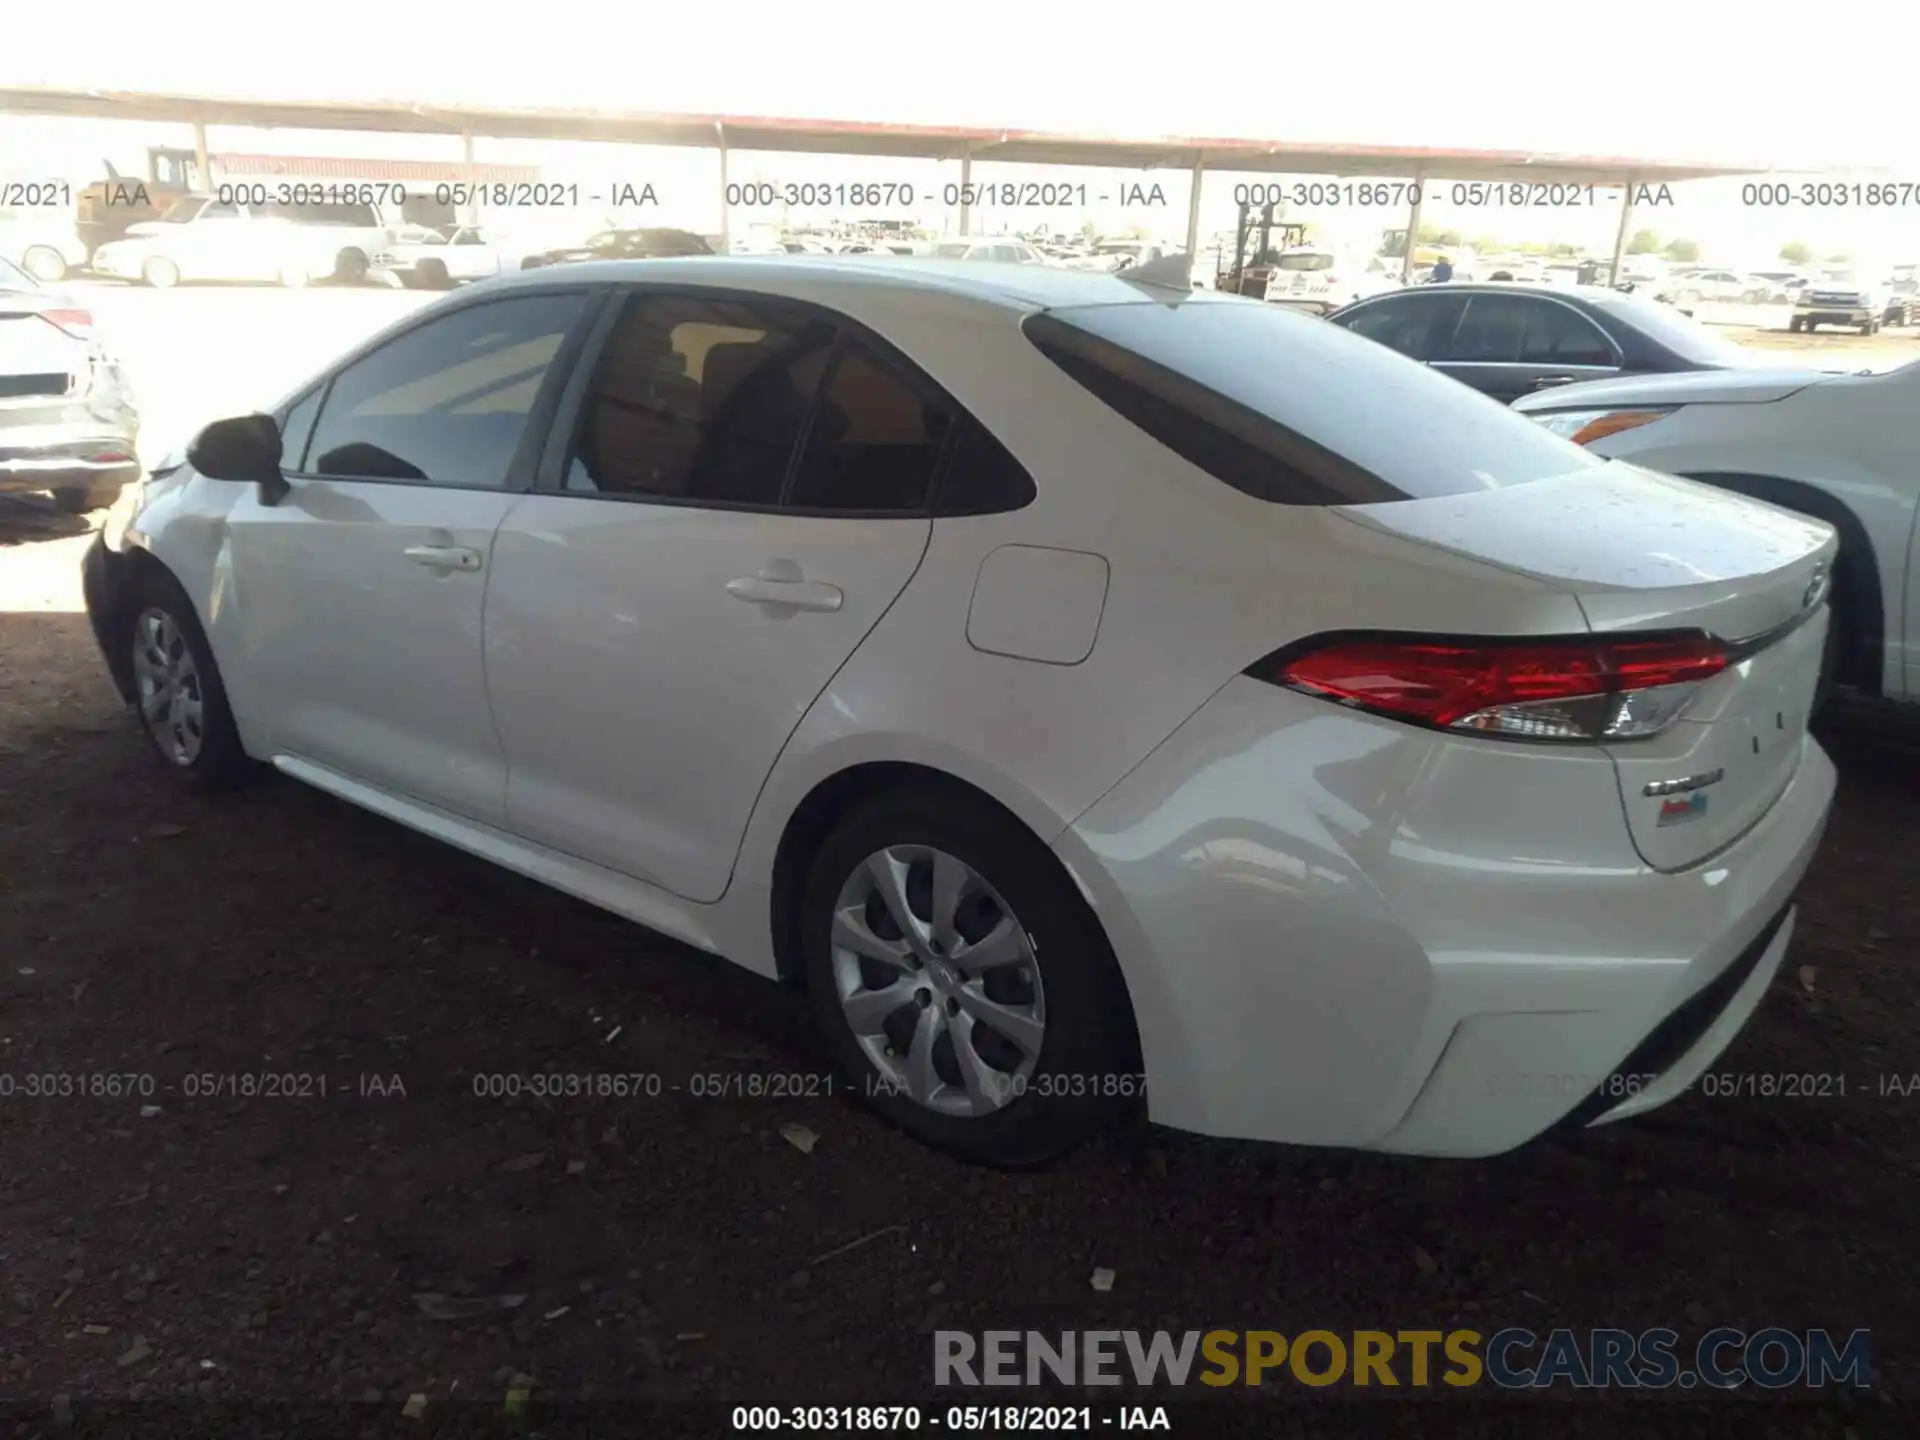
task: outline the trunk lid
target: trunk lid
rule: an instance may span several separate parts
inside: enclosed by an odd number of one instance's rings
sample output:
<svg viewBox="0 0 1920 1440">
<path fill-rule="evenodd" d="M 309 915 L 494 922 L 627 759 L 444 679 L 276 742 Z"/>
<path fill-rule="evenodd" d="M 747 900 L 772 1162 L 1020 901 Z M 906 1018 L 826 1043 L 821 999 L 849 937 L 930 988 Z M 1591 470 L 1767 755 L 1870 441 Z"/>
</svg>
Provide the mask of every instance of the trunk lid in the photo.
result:
<svg viewBox="0 0 1920 1440">
<path fill-rule="evenodd" d="M 0 292 L 0 405 L 24 401 L 41 401 L 66 396 L 76 388 L 79 376 L 85 374 L 89 359 L 89 344 L 64 331 L 43 317 L 46 297 L 38 293 Z"/>
<path fill-rule="evenodd" d="M 1797 770 L 1818 678 L 1826 627 L 1824 598 L 1838 541 L 1831 526 L 1692 482 L 1614 462 L 1604 468 L 1481 494 L 1342 508 L 1353 521 L 1534 577 L 1573 595 L 1595 634 L 1701 630 L 1737 647 L 1736 662 L 1702 686 L 1683 717 L 1657 736 L 1604 746 L 1618 772 L 1626 821 L 1642 858 L 1659 870 L 1686 869 L 1741 838 L 1783 792 Z"/>
</svg>

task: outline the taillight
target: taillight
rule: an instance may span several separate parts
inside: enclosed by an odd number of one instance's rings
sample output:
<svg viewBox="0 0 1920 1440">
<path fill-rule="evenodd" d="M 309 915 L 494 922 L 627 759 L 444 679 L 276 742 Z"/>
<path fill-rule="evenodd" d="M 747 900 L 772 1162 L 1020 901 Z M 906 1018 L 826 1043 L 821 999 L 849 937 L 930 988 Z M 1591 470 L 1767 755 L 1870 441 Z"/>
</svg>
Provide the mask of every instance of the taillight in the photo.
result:
<svg viewBox="0 0 1920 1440">
<path fill-rule="evenodd" d="M 1675 635 L 1535 641 L 1445 641 L 1414 637 L 1333 639 L 1304 649 L 1292 646 L 1249 670 L 1256 677 L 1364 710 L 1436 728 L 1523 739 L 1585 741 L 1640 739 L 1662 732 L 1686 710 L 1702 684 L 1730 664 L 1728 647 L 1708 635 L 1689 633 Z"/>
<path fill-rule="evenodd" d="M 41 319 L 75 338 L 84 340 L 92 337 L 94 323 L 91 311 L 75 308 L 44 309 L 38 312 Z"/>
</svg>

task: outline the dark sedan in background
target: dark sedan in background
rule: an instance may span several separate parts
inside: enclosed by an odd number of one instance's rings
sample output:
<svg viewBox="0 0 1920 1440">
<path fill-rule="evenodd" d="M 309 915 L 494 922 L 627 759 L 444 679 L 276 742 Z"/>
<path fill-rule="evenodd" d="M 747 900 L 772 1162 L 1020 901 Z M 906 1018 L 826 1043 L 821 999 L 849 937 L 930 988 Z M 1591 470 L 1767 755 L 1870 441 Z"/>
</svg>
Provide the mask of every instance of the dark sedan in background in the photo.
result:
<svg viewBox="0 0 1920 1440">
<path fill-rule="evenodd" d="M 46 287 L 9 262 L 0 259 L 0 493 L 50 492 L 61 509 L 75 514 L 110 506 L 124 487 L 139 477 L 137 413 L 123 369 L 94 333 L 92 313 L 72 297 Z"/>
<path fill-rule="evenodd" d="M 1329 315 L 1328 320 L 1434 367 L 1503 402 L 1567 383 L 1625 375 L 1742 368 L 1754 363 L 1746 351 L 1671 307 L 1608 289 L 1581 287 L 1546 289 L 1528 284 L 1447 284 L 1395 291 L 1359 301 Z"/>
<path fill-rule="evenodd" d="M 661 258 L 674 258 L 713 254 L 711 246 L 697 234 L 667 227 L 603 231 L 592 236 L 582 245 L 552 250 L 526 258 L 522 267 L 529 269 L 559 264 L 597 260 Z"/>
</svg>

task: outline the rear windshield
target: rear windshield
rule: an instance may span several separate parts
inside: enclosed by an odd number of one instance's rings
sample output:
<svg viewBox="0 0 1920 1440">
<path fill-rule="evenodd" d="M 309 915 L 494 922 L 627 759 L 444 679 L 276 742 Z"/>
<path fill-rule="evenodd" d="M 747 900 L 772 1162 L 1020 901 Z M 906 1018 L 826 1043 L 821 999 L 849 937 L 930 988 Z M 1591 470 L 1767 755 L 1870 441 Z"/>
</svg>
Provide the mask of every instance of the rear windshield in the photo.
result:
<svg viewBox="0 0 1920 1440">
<path fill-rule="evenodd" d="M 1749 351 L 1671 306 L 1619 292 L 1604 291 L 1593 296 L 1594 303 L 1690 363 L 1705 368 L 1741 368 L 1757 363 Z"/>
<path fill-rule="evenodd" d="M 1102 401 L 1171 450 L 1238 490 L 1277 503 L 1307 505 L 1370 503 L 1477 493 L 1597 467 L 1605 462 L 1459 382 L 1335 325 L 1257 302 L 1224 300 L 1068 308 L 1029 316 L 1023 328 L 1036 347 Z"/>
<path fill-rule="evenodd" d="M 1334 268 L 1334 258 L 1331 254 L 1308 253 L 1281 254 L 1277 263 L 1277 268 L 1286 271 L 1323 271 Z"/>
</svg>

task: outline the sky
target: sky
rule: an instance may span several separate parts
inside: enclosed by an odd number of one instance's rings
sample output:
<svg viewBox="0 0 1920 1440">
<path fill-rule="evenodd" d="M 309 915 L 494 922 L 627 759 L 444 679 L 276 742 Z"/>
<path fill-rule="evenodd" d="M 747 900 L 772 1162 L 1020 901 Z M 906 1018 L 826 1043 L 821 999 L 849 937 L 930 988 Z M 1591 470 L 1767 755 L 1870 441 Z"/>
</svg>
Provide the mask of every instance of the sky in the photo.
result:
<svg viewBox="0 0 1920 1440">
<path fill-rule="evenodd" d="M 91 0 L 79 42 L 0 46 L 0 84 L 187 91 L 234 95 L 615 108 L 1036 128 L 1121 136 L 1204 135 L 1647 156 L 1793 168 L 1886 167 L 1889 177 L 1920 182 L 1920 136 L 1903 61 L 1920 54 L 1920 5 L 1829 0 L 1806 32 L 1862 61 L 1824 69 L 1796 64 L 1798 24 L 1789 14 L 1711 0 L 1651 10 L 1637 5 L 1477 8 L 1463 3 L 1180 7 L 1030 3 L 955 7 L 845 0 L 813 5 L 742 0 L 711 6 L 394 6 L 323 13 L 366 18 L 301 25 L 232 0 L 173 0 L 158 25 L 149 0 Z M 1788 237 L 1838 246 L 1871 231 L 1875 243 L 1920 242 L 1920 201 L 1870 218 L 1815 210 L 1758 214 L 1741 205 L 1738 181 L 1687 189 L 1682 210 L 1640 218 L 1665 234 L 1695 233 L 1715 248 L 1771 249 Z M 76 122 L 0 117 L 0 175 L 99 156 L 102 130 Z M 1610 243 L 1617 210 L 1598 215 L 1452 214 L 1430 206 L 1429 219 L 1510 236 Z M 889 179 L 937 174 L 930 165 L 783 157 L 736 157 L 732 177 Z M 710 155 L 627 155 L 617 164 L 666 176 L 704 206 L 718 172 Z M 213 149 L 350 154 L 353 139 L 214 131 Z M 1307 216 L 1335 229 L 1373 233 L 1401 216 L 1349 212 Z M 115 146 L 178 142 L 165 128 L 116 126 Z M 1165 229 L 1184 231 L 1186 177 L 1159 176 L 1172 191 Z M 1208 227 L 1231 215 L 1231 178 L 1209 183 Z M 385 142 L 389 154 L 448 154 L 431 137 Z M 515 159 L 527 152 L 482 140 L 479 158 Z M 1903 56 L 1894 74 L 1875 75 L 1874 56 Z M 561 168 L 606 161 L 577 151 Z"/>
</svg>

